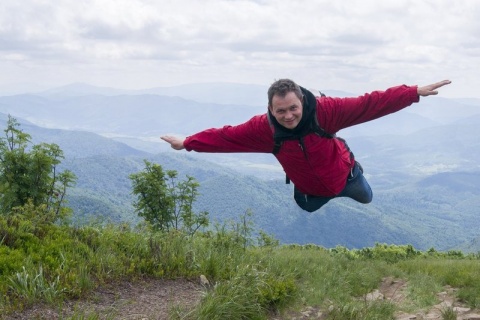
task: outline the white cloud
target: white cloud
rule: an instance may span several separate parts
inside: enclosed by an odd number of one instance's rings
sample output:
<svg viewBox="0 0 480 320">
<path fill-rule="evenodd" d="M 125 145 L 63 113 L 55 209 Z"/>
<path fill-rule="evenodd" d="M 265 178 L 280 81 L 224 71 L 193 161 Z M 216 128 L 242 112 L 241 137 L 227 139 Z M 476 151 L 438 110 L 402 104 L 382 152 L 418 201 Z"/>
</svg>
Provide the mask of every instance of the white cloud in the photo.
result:
<svg viewBox="0 0 480 320">
<path fill-rule="evenodd" d="M 479 96 L 476 70 L 480 64 L 480 20 L 480 2 L 473 0 L 400 0 L 396 1 L 366 0 L 333 1 L 321 0 L 266 0 L 258 1 L 236 0 L 180 0 L 176 1 L 134 0 L 87 0 L 81 1 L 25 0 L 20 2 L 5 1 L 0 4 L 0 69 L 12 71 L 0 76 L 0 85 L 16 82 L 37 82 L 52 85 L 83 81 L 99 85 L 136 88 L 192 82 L 222 81 L 267 84 L 277 78 L 289 76 L 309 86 L 363 92 L 401 83 L 424 84 L 450 77 L 455 83 L 445 90 L 448 95 Z"/>
</svg>

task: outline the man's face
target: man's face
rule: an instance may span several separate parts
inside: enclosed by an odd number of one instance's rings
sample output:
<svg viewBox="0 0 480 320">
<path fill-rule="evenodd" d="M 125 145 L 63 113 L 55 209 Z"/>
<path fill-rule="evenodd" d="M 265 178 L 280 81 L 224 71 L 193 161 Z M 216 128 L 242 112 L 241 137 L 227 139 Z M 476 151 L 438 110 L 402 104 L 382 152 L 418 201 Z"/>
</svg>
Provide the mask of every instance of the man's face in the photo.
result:
<svg viewBox="0 0 480 320">
<path fill-rule="evenodd" d="M 275 94 L 272 98 L 272 105 L 270 106 L 270 110 L 272 114 L 278 122 L 280 124 L 288 129 L 294 129 L 299 123 L 302 117 L 303 110 L 302 101 L 298 98 L 294 92 L 288 92 L 285 97 L 281 97 Z"/>
</svg>

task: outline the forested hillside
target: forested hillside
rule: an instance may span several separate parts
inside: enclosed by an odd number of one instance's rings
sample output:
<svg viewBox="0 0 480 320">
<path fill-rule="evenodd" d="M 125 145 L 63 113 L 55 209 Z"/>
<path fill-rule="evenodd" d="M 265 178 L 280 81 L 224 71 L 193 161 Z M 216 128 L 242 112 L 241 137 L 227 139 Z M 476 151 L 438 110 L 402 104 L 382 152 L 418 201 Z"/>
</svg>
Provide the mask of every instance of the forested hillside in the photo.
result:
<svg viewBox="0 0 480 320">
<path fill-rule="evenodd" d="M 455 190 L 430 182 L 435 176 L 396 188 L 383 189 L 375 189 L 375 201 L 369 205 L 360 205 L 348 199 L 339 199 L 327 205 L 324 209 L 312 214 L 304 212 L 296 207 L 292 198 L 292 186 L 284 184 L 282 175 L 278 180 L 267 181 L 246 175 L 181 154 L 163 153 L 147 157 L 167 169 L 179 170 L 180 176 L 193 175 L 200 183 L 200 195 L 195 207 L 198 211 L 205 210 L 210 212 L 212 218 L 221 221 L 239 216 L 249 209 L 253 211 L 256 225 L 287 243 L 316 243 L 329 247 L 340 244 L 345 246 L 358 248 L 380 242 L 400 244 L 408 243 L 420 248 L 427 249 L 431 247 L 446 249 L 473 238 L 477 235 L 479 224 L 477 217 L 477 210 L 480 199 L 472 193 L 469 187 L 470 180 L 462 180 L 459 172 L 458 182 L 461 186 Z M 133 156 L 127 157 L 96 156 L 70 161 L 65 161 L 65 165 L 79 176 L 78 182 L 71 199 L 73 206 L 81 208 L 79 201 L 85 201 L 84 205 L 84 212 L 110 216 L 114 220 L 137 220 L 132 213 L 129 174 L 141 170 L 143 165 L 142 157 Z M 85 205 L 95 204 L 93 208 Z"/>
</svg>

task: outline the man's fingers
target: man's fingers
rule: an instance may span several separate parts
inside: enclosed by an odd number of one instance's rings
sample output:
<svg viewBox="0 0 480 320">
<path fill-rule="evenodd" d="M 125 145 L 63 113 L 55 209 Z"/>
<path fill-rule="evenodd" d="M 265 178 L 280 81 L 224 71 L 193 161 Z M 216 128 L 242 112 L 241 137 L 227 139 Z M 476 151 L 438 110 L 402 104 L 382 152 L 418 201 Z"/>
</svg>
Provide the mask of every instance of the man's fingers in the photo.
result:
<svg viewBox="0 0 480 320">
<path fill-rule="evenodd" d="M 451 83 L 451 81 L 449 80 L 444 80 L 433 84 L 427 85 L 423 87 L 419 87 L 417 91 L 420 96 L 426 96 L 433 95 L 437 95 L 438 93 L 437 89 L 445 85 L 447 85 Z"/>
<path fill-rule="evenodd" d="M 432 85 L 430 86 L 432 86 L 432 90 L 434 90 L 443 86 L 446 85 L 450 84 L 452 82 L 449 80 L 445 80 L 438 82 Z"/>
<path fill-rule="evenodd" d="M 435 90 L 445 85 L 447 85 L 451 83 L 451 81 L 449 80 L 444 80 L 427 86 L 427 89 L 431 91 L 433 95 L 439 93 Z"/>
<path fill-rule="evenodd" d="M 173 139 L 173 137 L 169 136 L 161 136 L 160 138 L 165 141 L 169 143 L 172 143 Z"/>
</svg>

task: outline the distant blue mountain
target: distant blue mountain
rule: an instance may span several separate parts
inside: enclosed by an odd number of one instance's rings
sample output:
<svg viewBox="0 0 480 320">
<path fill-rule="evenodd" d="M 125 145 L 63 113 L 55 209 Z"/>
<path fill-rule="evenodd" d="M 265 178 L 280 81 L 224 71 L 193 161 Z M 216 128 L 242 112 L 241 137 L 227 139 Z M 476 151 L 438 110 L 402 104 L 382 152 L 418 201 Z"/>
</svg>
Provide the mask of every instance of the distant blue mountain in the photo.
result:
<svg viewBox="0 0 480 320">
<path fill-rule="evenodd" d="M 480 183 L 477 181 L 480 181 L 480 172 L 441 172 L 425 178 L 417 183 L 417 186 L 421 188 L 430 188 L 439 187 L 448 189 L 454 192 L 469 192 L 474 193 L 480 195 Z"/>
<path fill-rule="evenodd" d="M 49 97 L 65 97 L 93 95 L 103 95 L 107 96 L 127 94 L 131 93 L 131 90 L 126 90 L 107 87 L 100 87 L 91 85 L 84 83 L 72 83 L 67 85 L 46 90 L 37 93 L 37 95 Z"/>
<path fill-rule="evenodd" d="M 151 138 L 168 133 L 187 135 L 206 128 L 237 124 L 246 121 L 254 115 L 266 112 L 266 89 L 264 85 L 228 84 L 195 84 L 164 88 L 157 88 L 133 91 L 98 87 L 85 84 L 74 84 L 45 91 L 39 94 L 26 94 L 0 97 L 0 112 L 22 118 L 43 127 L 83 130 L 111 136 L 130 138 Z M 375 136 L 381 134 L 409 134 L 418 130 L 465 119 L 479 114 L 479 108 L 470 99 L 468 104 L 463 104 L 457 100 L 429 97 L 418 104 L 392 115 L 364 124 L 343 130 L 340 134 L 346 137 L 354 136 Z M 325 90 L 326 94 L 338 96 L 351 95 L 343 91 Z"/>
<path fill-rule="evenodd" d="M 151 94 L 147 95 L 117 95 L 113 96 L 97 95 L 65 96 L 53 96 L 23 95 L 0 97 L 0 112 L 28 120 L 38 125 L 53 128 L 83 130 L 104 134 L 110 134 L 120 136 L 151 137 L 167 133 L 186 134 L 204 129 L 205 127 L 220 126 L 229 123 L 233 124 L 245 121 L 255 114 L 264 112 L 263 107 L 212 104 L 204 104 L 178 97 L 161 96 Z"/>
</svg>

